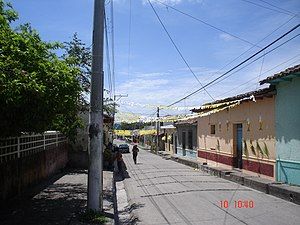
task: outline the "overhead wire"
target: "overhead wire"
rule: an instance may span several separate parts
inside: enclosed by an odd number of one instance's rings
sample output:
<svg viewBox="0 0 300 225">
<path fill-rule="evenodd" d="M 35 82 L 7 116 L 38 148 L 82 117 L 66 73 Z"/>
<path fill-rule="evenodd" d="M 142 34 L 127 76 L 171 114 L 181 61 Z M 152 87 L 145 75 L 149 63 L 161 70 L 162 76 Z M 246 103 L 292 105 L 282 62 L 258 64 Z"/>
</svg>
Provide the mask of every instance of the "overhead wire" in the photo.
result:
<svg viewBox="0 0 300 225">
<path fill-rule="evenodd" d="M 195 78 L 202 87 L 204 87 L 202 83 L 201 83 L 199 79 L 194 72 L 185 58 L 174 41 L 170 34 L 166 28 L 160 17 L 156 11 L 153 5 L 150 0 L 148 0 L 148 2 L 150 5 L 158 20 L 161 25 L 166 33 L 170 40 L 177 52 L 180 56 L 183 61 Z M 214 100 L 213 96 L 204 88 L 203 88 L 208 95 L 212 100 Z"/>
<path fill-rule="evenodd" d="M 172 6 L 158 0 L 154 0 L 157 2 L 167 7 L 168 8 L 170 8 L 177 12 L 196 20 L 219 31 L 223 32 L 229 35 L 247 43 L 251 44 L 252 46 L 244 52 L 232 60 L 216 72 L 215 74 L 217 74 L 222 70 L 228 66 L 248 52 L 255 47 L 257 47 L 261 48 L 258 44 L 265 40 L 266 39 L 282 27 L 284 26 L 292 20 L 297 16 L 297 14 L 290 18 L 285 22 L 283 23 L 278 27 L 262 39 L 259 41 L 255 43 L 252 43 L 228 32 L 220 28 L 214 26 L 187 13 Z"/>
<path fill-rule="evenodd" d="M 239 69 L 224 77 L 220 80 L 219 80 L 213 84 L 211 86 L 215 85 L 221 82 L 231 76 L 240 71 L 246 67 L 250 65 L 260 59 L 266 55 L 267 55 L 275 50 L 289 42 L 299 36 L 300 36 L 300 34 L 298 34 L 296 35 L 279 45 L 267 52 L 255 59 L 241 68 L 239 68 Z"/>
<path fill-rule="evenodd" d="M 270 10 L 276 12 L 284 14 L 291 16 L 293 16 L 295 15 L 281 10 L 277 10 L 273 8 L 270 8 L 260 4 L 253 2 L 249 0 L 240 0 L 246 2 L 247 2 L 247 3 L 255 5 L 262 8 Z"/>
<path fill-rule="evenodd" d="M 193 19 L 197 21 L 202 23 L 203 24 L 212 28 L 223 33 L 225 33 L 239 40 L 256 47 L 261 48 L 261 47 L 256 44 L 253 43 L 245 39 L 238 36 L 213 25 L 205 21 L 183 11 L 176 8 L 170 5 L 165 3 L 158 0 L 154 0 L 157 2 L 167 7 L 167 8 L 171 8 L 173 10 L 177 12 Z"/>
<path fill-rule="evenodd" d="M 213 28 L 217 30 L 225 33 L 247 43 L 251 44 L 252 46 L 248 49 L 232 60 L 220 69 L 215 73 L 216 75 L 225 68 L 240 58 L 248 52 L 255 47 L 257 47 L 261 48 L 258 44 L 260 43 L 269 37 L 273 34 L 278 30 L 287 24 L 297 16 L 297 14 L 294 14 L 294 16 L 290 18 L 285 22 L 283 23 L 274 30 L 267 35 L 262 39 L 254 44 L 244 39 L 230 33 L 224 30 L 214 26 L 189 14 L 172 6 L 158 0 L 154 0 L 157 2 L 167 7 L 168 8 L 170 8 L 177 12 L 189 17 L 200 22 Z"/>
<path fill-rule="evenodd" d="M 298 54 L 281 63 L 276 65 L 276 66 L 271 68 L 257 76 L 254 76 L 256 77 L 250 79 L 243 83 L 236 86 L 228 91 L 225 92 L 221 94 L 216 97 L 217 98 L 221 97 L 233 91 L 238 89 L 243 86 L 249 83 L 254 80 L 255 80 L 259 77 L 271 71 L 280 66 L 285 64 L 290 61 L 300 56 L 300 54 Z M 298 58 L 296 61 L 292 62 L 292 64 L 293 64 L 299 60 Z M 279 70 L 278 72 L 280 72 Z"/>
<path fill-rule="evenodd" d="M 264 3 L 269 5 L 280 10 L 284 11 L 293 15 L 298 15 L 295 13 L 290 11 L 283 8 L 279 7 L 264 0 L 260 0 L 258 1 L 264 2 Z"/>
<path fill-rule="evenodd" d="M 112 76 L 111 69 L 109 49 L 108 36 L 107 18 L 107 16 L 104 10 L 104 19 L 105 35 L 105 39 L 106 55 L 107 66 L 108 74 L 108 82 L 109 86 L 110 98 L 112 98 Z"/>
<path fill-rule="evenodd" d="M 260 80 L 261 75 L 264 63 L 265 59 L 265 54 L 262 59 L 262 61 L 259 74 L 258 79 L 258 82 Z M 256 91 L 257 90 L 259 86 L 259 82 L 258 83 L 257 81 Z"/>
<path fill-rule="evenodd" d="M 114 6 L 113 4 L 114 0 L 111 0 L 111 31 L 111 45 L 112 61 L 112 83 L 113 90 L 112 92 L 114 97 L 115 95 L 115 51 L 114 34 Z"/>
<path fill-rule="evenodd" d="M 287 32 L 285 33 L 275 40 L 260 50 L 246 59 L 242 61 L 242 62 L 230 69 L 226 72 L 214 79 L 202 87 L 193 92 L 188 95 L 169 105 L 167 106 L 171 106 L 174 105 L 187 98 L 195 94 L 204 88 L 214 83 L 234 70 L 244 64 L 248 61 L 256 56 L 274 44 L 286 36 L 290 33 L 297 29 L 300 25 L 300 24 L 298 24 Z M 285 42 L 283 43 L 285 44 L 298 36 L 299 36 L 299 34 L 297 35 Z M 268 54 L 274 50 L 278 48 L 279 47 L 277 47 L 272 50 L 264 54 L 264 55 Z M 279 45 L 282 46 L 283 44 Z M 258 60 L 260 58 L 259 56 Z M 254 62 L 253 60 L 252 64 Z"/>
<path fill-rule="evenodd" d="M 132 18 L 132 2 L 133 1 L 129 0 L 129 20 L 128 35 L 128 60 L 127 64 L 128 68 L 127 67 L 128 71 L 128 78 L 130 75 L 130 67 L 131 51 L 131 34 Z"/>
</svg>

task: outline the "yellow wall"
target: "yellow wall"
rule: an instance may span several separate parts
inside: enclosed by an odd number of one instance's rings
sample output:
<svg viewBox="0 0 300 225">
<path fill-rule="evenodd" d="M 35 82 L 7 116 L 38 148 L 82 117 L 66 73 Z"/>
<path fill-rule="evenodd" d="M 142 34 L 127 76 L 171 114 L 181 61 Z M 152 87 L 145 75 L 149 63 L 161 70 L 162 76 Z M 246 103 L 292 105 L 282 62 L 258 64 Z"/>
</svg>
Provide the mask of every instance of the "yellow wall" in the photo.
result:
<svg viewBox="0 0 300 225">
<path fill-rule="evenodd" d="M 224 110 L 208 116 L 198 118 L 198 138 L 197 142 L 198 146 L 198 150 L 215 151 L 219 154 L 236 156 L 234 150 L 235 148 L 233 139 L 235 130 L 234 129 L 234 124 L 241 123 L 243 124 L 243 140 L 247 142 L 248 156 L 244 155 L 243 158 L 253 160 L 255 161 L 259 159 L 268 162 L 274 162 L 275 158 L 275 114 L 274 116 L 275 110 L 274 97 L 270 98 L 257 99 L 256 102 L 251 101 L 243 102 L 239 105 L 233 108 Z M 263 150 L 266 144 L 269 153 L 269 157 L 260 154 L 254 155 L 250 148 L 250 141 L 251 139 L 256 152 L 257 150 L 257 141 L 262 150 Z M 210 134 L 210 124 L 215 124 L 216 135 Z M 247 119 L 249 118 L 250 124 L 250 131 L 248 131 Z M 259 122 L 261 116 L 262 130 L 260 130 L 260 124 Z M 243 151 L 245 154 L 244 148 L 245 146 L 243 141 Z M 219 122 L 222 128 L 219 131 Z"/>
</svg>

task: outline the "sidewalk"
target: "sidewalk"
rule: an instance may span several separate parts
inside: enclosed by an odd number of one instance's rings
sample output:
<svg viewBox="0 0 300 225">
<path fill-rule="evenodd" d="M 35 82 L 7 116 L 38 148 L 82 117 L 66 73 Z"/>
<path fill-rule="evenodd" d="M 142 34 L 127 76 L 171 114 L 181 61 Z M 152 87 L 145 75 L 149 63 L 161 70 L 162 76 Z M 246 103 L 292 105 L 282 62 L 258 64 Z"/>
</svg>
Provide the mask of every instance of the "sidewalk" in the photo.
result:
<svg viewBox="0 0 300 225">
<path fill-rule="evenodd" d="M 169 154 L 163 151 L 157 153 L 165 159 L 170 159 L 177 162 L 190 166 L 215 176 L 221 177 L 221 178 L 235 182 L 257 190 L 283 199 L 300 205 L 300 187 L 281 183 L 270 180 L 250 174 L 246 174 L 242 172 L 227 167 L 223 167 L 219 165 L 203 165 L 203 163 L 199 161 L 188 158 L 172 155 Z"/>
<path fill-rule="evenodd" d="M 86 223 L 79 222 L 78 214 L 86 209 L 87 199 L 87 170 L 71 170 L 56 175 L 50 179 L 34 187 L 29 192 L 24 193 L 23 197 L 9 201 L 6 205 L 1 207 L 1 224 L 16 225 L 20 224 L 25 225 L 40 225 L 56 224 L 73 225 L 83 225 Z M 113 199 L 113 194 L 112 190 L 113 184 L 113 173 L 108 171 L 104 171 L 103 176 L 104 180 L 103 185 L 104 189 L 103 194 L 103 207 L 105 212 L 109 218 L 107 224 L 114 224 L 113 220 L 114 216 Z"/>
</svg>

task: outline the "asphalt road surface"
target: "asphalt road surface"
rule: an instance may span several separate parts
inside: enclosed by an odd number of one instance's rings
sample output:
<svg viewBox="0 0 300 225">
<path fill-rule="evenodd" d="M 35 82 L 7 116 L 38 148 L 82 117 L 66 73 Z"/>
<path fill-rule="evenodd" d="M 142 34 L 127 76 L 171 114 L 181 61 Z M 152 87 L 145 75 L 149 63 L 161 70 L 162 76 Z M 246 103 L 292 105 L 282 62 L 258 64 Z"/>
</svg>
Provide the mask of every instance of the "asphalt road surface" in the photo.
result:
<svg viewBox="0 0 300 225">
<path fill-rule="evenodd" d="M 269 225 L 279 225 L 300 224 L 300 206 L 246 187 L 193 169 L 187 166 L 177 163 L 173 161 L 164 159 L 145 150 L 140 149 L 136 165 L 133 163 L 132 154 L 123 154 L 123 158 L 127 166 L 129 177 L 124 180 L 125 187 L 130 204 L 133 204 L 133 212 L 138 218 L 137 224 L 150 225 L 180 224 L 197 225 L 222 225 L 247 224 L 256 225 L 260 224 Z"/>
</svg>

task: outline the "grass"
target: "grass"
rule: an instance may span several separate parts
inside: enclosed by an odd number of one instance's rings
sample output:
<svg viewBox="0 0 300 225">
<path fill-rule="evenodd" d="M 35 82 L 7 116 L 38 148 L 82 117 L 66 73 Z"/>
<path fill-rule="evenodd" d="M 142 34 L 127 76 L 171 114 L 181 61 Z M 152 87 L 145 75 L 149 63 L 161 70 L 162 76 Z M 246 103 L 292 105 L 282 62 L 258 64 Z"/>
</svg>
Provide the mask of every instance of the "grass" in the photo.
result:
<svg viewBox="0 0 300 225">
<path fill-rule="evenodd" d="M 99 212 L 98 212 L 91 210 L 87 210 L 85 211 L 79 215 L 79 220 L 80 222 L 96 224 L 104 224 L 109 221 L 108 220 L 104 215 Z"/>
</svg>

